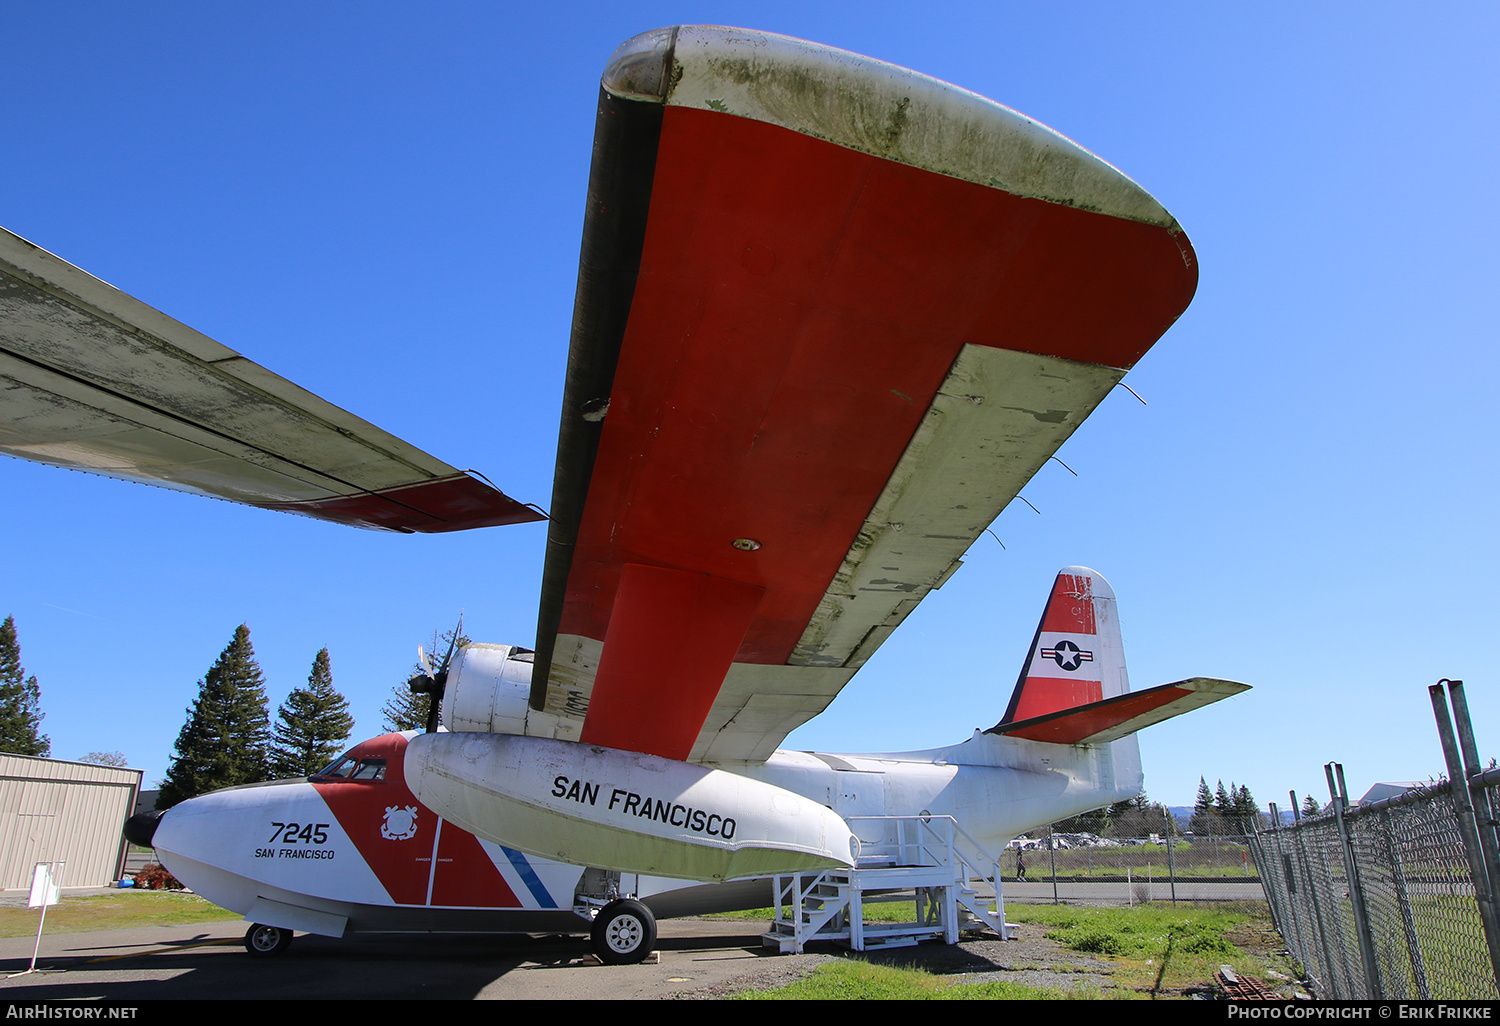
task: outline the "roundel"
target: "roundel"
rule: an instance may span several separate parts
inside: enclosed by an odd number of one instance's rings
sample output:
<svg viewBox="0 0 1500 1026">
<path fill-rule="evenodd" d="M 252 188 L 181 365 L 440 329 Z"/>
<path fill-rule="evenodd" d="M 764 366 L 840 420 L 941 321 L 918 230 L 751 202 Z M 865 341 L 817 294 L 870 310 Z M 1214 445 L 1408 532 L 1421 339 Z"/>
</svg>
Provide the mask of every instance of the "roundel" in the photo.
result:
<svg viewBox="0 0 1500 1026">
<path fill-rule="evenodd" d="M 417 829 L 417 806 L 393 806 L 385 809 L 381 832 L 383 838 L 391 840 L 406 840 L 415 836 Z"/>
<path fill-rule="evenodd" d="M 1060 668 L 1069 671 L 1075 671 L 1086 661 L 1090 661 L 1093 653 L 1081 651 L 1078 646 L 1071 641 L 1065 639 L 1058 642 L 1050 652 L 1043 654 L 1050 654 Z"/>
</svg>

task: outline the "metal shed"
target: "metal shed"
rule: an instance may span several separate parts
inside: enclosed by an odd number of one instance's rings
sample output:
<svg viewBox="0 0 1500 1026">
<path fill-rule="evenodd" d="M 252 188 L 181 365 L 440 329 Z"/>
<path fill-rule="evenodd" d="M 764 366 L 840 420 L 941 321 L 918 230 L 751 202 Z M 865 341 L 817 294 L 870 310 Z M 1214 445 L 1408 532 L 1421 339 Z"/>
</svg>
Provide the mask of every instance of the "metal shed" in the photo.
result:
<svg viewBox="0 0 1500 1026">
<path fill-rule="evenodd" d="M 0 890 L 29 888 L 34 864 L 42 861 L 65 861 L 60 882 L 64 888 L 105 886 L 118 878 L 123 870 L 126 847 L 122 832 L 123 823 L 133 810 L 144 772 L 140 770 L 0 753 Z"/>
</svg>

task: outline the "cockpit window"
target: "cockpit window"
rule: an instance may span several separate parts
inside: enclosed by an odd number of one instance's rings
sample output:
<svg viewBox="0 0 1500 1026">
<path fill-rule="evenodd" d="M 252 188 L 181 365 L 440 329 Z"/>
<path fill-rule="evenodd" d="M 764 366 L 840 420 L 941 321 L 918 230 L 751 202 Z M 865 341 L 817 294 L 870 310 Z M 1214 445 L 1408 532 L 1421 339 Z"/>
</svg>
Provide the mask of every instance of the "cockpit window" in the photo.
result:
<svg viewBox="0 0 1500 1026">
<path fill-rule="evenodd" d="M 323 769 L 312 775 L 316 778 L 345 778 L 356 768 L 358 760 L 346 755 L 340 757 Z"/>
<path fill-rule="evenodd" d="M 358 759 L 351 755 L 346 755 L 313 776 L 313 779 L 346 780 L 370 780 L 379 781 L 384 779 L 386 764 L 386 760 L 382 758 L 372 758 Z"/>
<path fill-rule="evenodd" d="M 509 658 L 516 661 L 530 663 L 534 662 L 534 650 L 517 647 L 510 649 Z"/>
<path fill-rule="evenodd" d="M 384 780 L 386 759 L 362 759 L 349 779 L 366 780 Z"/>
</svg>

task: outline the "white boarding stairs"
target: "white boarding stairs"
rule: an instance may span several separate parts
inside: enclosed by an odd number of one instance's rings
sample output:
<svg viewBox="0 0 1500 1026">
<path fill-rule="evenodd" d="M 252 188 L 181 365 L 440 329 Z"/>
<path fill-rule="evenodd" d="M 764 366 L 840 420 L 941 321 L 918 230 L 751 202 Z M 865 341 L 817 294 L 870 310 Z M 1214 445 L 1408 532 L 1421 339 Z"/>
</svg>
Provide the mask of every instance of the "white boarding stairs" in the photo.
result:
<svg viewBox="0 0 1500 1026">
<path fill-rule="evenodd" d="M 911 817 L 849 817 L 849 822 L 885 823 L 887 843 L 863 845 L 854 868 L 775 878 L 775 919 L 770 930 L 762 935 L 763 944 L 785 953 L 801 953 L 810 940 L 837 940 L 857 951 L 913 945 L 927 939 L 957 944 L 961 930 L 988 928 L 1003 939 L 1010 939 L 1010 927 L 1005 923 L 999 865 L 951 816 L 919 816 Z M 914 920 L 900 923 L 866 922 L 863 914 L 868 904 L 904 903 L 914 908 Z M 993 885 L 994 900 L 979 897 L 978 884 Z"/>
</svg>

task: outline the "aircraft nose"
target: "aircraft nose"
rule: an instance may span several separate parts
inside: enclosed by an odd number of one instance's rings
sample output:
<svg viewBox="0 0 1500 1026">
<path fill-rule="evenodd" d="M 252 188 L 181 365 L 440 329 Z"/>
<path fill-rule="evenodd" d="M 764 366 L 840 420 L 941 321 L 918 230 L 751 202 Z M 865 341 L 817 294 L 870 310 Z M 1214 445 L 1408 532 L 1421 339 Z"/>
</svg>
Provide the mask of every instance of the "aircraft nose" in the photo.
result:
<svg viewBox="0 0 1500 1026">
<path fill-rule="evenodd" d="M 150 811 L 137 814 L 127 819 L 124 825 L 123 832 L 126 839 L 131 843 L 141 847 L 153 847 L 152 841 L 161 817 L 164 813 L 157 811 Z"/>
</svg>

